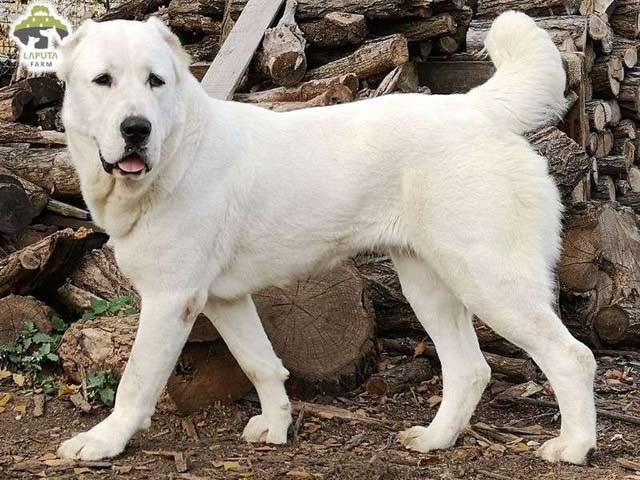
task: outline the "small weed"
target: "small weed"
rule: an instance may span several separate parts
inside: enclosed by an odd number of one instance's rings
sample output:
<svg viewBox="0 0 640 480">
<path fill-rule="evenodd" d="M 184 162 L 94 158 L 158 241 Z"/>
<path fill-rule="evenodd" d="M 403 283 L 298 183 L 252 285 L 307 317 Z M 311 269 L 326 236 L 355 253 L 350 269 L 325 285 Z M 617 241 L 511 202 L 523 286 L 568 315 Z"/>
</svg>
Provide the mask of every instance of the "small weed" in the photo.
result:
<svg viewBox="0 0 640 480">
<path fill-rule="evenodd" d="M 87 377 L 86 384 L 87 396 L 90 401 L 97 402 L 107 406 L 112 406 L 114 402 L 115 394 L 118 382 L 114 375 L 109 371 L 99 371 L 90 373 Z"/>
<path fill-rule="evenodd" d="M 103 317 L 105 316 L 110 317 L 124 315 L 130 315 L 136 313 L 136 309 L 132 305 L 132 299 L 128 296 L 122 296 L 110 301 L 99 299 L 91 299 L 91 309 L 85 312 L 82 318 L 84 320 L 93 320 L 99 317 Z"/>
</svg>

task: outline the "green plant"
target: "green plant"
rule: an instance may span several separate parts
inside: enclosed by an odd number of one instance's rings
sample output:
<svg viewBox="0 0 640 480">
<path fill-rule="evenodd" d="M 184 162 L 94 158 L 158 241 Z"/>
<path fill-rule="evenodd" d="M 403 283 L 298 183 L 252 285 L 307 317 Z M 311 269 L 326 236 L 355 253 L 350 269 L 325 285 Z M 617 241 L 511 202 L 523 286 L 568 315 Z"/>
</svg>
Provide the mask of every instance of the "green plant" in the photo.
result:
<svg viewBox="0 0 640 480">
<path fill-rule="evenodd" d="M 132 305 L 132 299 L 128 296 L 122 296 L 110 301 L 97 298 L 91 298 L 91 309 L 85 312 L 82 318 L 84 320 L 91 320 L 105 316 L 110 317 L 124 315 L 130 315 L 136 313 L 136 309 Z"/>
<path fill-rule="evenodd" d="M 114 375 L 109 371 L 99 371 L 90 373 L 87 377 L 86 382 L 87 396 L 90 401 L 96 401 L 107 406 L 112 406 L 114 402 L 116 389 L 118 382 Z"/>
<path fill-rule="evenodd" d="M 0 344 L 0 363 L 5 364 L 13 371 L 29 374 L 34 374 L 41 371 L 44 365 L 48 363 L 57 364 L 60 359 L 56 353 L 64 332 L 68 326 L 61 318 L 53 315 L 52 320 L 53 330 L 49 333 L 40 332 L 36 327 L 31 317 L 26 319 L 22 330 L 15 341 Z"/>
</svg>

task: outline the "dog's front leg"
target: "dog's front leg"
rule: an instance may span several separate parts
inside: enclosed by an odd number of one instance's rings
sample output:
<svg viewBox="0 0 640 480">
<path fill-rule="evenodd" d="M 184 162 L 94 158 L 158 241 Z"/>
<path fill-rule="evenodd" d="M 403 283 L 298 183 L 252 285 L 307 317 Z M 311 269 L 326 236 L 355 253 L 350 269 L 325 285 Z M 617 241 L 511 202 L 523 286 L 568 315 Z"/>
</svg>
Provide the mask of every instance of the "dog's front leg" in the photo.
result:
<svg viewBox="0 0 640 480">
<path fill-rule="evenodd" d="M 251 297 L 248 295 L 232 302 L 210 298 L 205 306 L 204 311 L 223 338 L 228 347 L 240 366 L 253 384 L 260 400 L 262 413 L 250 419 L 243 432 L 243 439 L 250 442 L 264 442 L 278 444 L 286 443 L 288 428 L 291 422 L 291 409 L 289 400 L 283 384 L 288 377 L 288 373 L 275 353 L 262 325 Z"/>
<path fill-rule="evenodd" d="M 143 296 L 139 327 L 134 344 L 117 392 L 114 409 L 108 417 L 93 428 L 62 443 L 58 450 L 58 455 L 63 458 L 72 458 L 86 460 L 96 460 L 115 456 L 122 452 L 130 438 L 138 431 L 148 427 L 159 396 L 174 367 L 178 357 L 189 334 L 196 316 L 201 310 L 204 301 L 198 302 L 194 296 L 167 293 L 163 295 Z"/>
</svg>

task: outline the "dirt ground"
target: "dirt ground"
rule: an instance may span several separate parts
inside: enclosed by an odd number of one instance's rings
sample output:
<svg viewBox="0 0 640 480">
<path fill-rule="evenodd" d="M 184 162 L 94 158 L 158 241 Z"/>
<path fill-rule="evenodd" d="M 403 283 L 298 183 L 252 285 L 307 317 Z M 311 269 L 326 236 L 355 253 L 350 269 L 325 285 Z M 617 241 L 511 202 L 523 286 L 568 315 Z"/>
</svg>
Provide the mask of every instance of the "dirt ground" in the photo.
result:
<svg viewBox="0 0 640 480">
<path fill-rule="evenodd" d="M 107 407 L 94 408 L 90 414 L 81 413 L 65 396 L 48 398 L 44 415 L 33 418 L 33 391 L 15 386 L 9 377 L 0 383 L 0 395 L 9 392 L 13 397 L 0 415 L 0 479 L 91 479 L 95 478 L 110 479 L 325 479 L 381 480 L 424 479 L 581 479 L 640 479 L 640 446 L 640 425 L 604 418 L 599 419 L 597 450 L 587 466 L 553 465 L 540 460 L 533 454 L 535 447 L 559 431 L 558 411 L 550 407 L 508 402 L 497 402 L 496 395 L 505 385 L 494 379 L 471 421 L 472 426 L 451 450 L 424 454 L 406 451 L 396 441 L 395 432 L 409 426 L 428 423 L 437 410 L 436 402 L 441 391 L 441 380 L 437 377 L 404 393 L 382 400 L 357 390 L 344 397 L 320 397 L 312 400 L 316 403 L 334 405 L 381 421 L 373 424 L 337 419 L 321 419 L 310 414 L 294 415 L 297 425 L 295 439 L 285 446 L 249 445 L 240 440 L 242 427 L 251 416 L 259 413 L 259 406 L 251 398 L 229 406 L 213 406 L 198 414 L 185 417 L 160 411 L 149 430 L 136 435 L 122 455 L 109 461 L 84 464 L 58 460 L 53 453 L 60 441 L 95 424 L 108 414 Z M 640 357 L 600 357 L 596 394 L 599 408 L 640 418 Z M 530 398 L 554 400 L 544 391 Z M 26 406 L 26 413 L 22 414 L 21 406 Z"/>
</svg>

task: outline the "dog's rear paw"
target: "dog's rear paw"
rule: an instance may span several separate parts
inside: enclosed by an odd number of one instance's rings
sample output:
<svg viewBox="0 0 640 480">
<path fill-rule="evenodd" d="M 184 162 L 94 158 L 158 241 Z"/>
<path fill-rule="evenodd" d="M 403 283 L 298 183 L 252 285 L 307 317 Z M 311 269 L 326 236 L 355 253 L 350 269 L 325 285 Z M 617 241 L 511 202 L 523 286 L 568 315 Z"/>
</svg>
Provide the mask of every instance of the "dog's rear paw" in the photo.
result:
<svg viewBox="0 0 640 480">
<path fill-rule="evenodd" d="M 595 441 L 578 441 L 564 438 L 561 436 L 553 439 L 546 442 L 540 447 L 536 453 L 537 456 L 549 462 L 566 462 L 580 465 L 585 464 L 591 452 L 595 450 Z"/>
<path fill-rule="evenodd" d="M 435 431 L 430 427 L 415 426 L 399 433 L 398 436 L 399 441 L 408 449 L 424 453 L 434 450 L 451 448 L 455 443 L 457 436 L 443 435 Z"/>
<path fill-rule="evenodd" d="M 243 431 L 242 437 L 245 441 L 253 443 L 258 442 L 264 442 L 274 444 L 285 444 L 287 441 L 287 433 L 290 421 L 285 421 L 275 422 L 268 419 L 263 415 L 256 415 L 249 420 Z"/>
<path fill-rule="evenodd" d="M 57 451 L 57 455 L 61 458 L 74 459 L 89 461 L 93 461 L 116 456 L 124 450 L 126 444 L 116 442 L 107 436 L 101 436 L 89 431 L 77 435 L 61 444 Z"/>
</svg>

